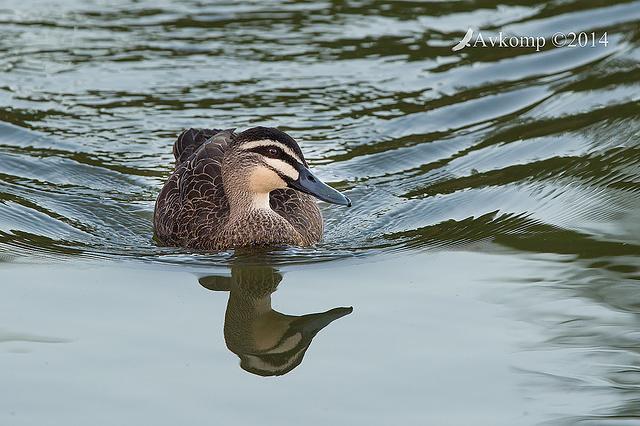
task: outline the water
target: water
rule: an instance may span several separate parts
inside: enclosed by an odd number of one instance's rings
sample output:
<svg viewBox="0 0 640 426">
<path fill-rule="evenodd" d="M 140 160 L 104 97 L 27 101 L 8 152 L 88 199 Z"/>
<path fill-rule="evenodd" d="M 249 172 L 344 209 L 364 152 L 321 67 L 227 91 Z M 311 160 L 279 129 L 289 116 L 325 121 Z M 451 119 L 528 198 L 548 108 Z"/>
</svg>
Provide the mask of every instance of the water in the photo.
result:
<svg viewBox="0 0 640 426">
<path fill-rule="evenodd" d="M 608 424 L 640 424 L 639 256 L 640 190 L 640 2 L 471 3 L 467 2 L 194 2 L 5 0 L 0 6 L 0 372 L 0 423 L 5 424 L 234 424 Z M 157 246 L 152 236 L 153 201 L 172 168 L 171 142 L 186 127 L 250 127 L 256 125 L 278 126 L 298 140 L 314 172 L 354 201 L 351 209 L 321 203 L 326 229 L 324 241 L 312 249 L 279 249 L 265 253 L 208 253 Z M 238 351 L 265 347 L 291 329 L 285 344 L 272 349 L 270 361 L 296 366 L 284 375 L 266 378 L 239 367 Z M 543 49 L 477 46 L 451 51 L 470 27 L 487 38 L 508 35 L 546 37 Z M 304 315 L 354 306 L 312 338 L 287 324 Z M 555 32 L 593 34 L 595 47 L 556 48 L 550 44 Z M 257 312 L 264 312 L 280 326 L 266 329 Z M 302 362 L 293 355 L 291 347 L 304 351 Z"/>
</svg>

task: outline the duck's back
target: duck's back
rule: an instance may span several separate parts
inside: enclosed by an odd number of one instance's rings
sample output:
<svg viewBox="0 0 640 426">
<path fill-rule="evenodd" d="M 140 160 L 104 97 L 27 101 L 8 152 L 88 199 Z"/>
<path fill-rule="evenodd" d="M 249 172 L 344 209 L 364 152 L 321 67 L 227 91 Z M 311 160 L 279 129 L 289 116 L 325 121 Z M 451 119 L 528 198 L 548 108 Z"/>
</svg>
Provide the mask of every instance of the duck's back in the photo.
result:
<svg viewBox="0 0 640 426">
<path fill-rule="evenodd" d="M 189 129 L 183 132 L 174 143 L 173 151 L 176 161 L 175 171 L 166 183 L 157 198 L 154 215 L 154 226 L 157 238 L 163 245 L 195 247 L 194 240 L 199 235 L 210 235 L 228 217 L 229 207 L 222 183 L 221 172 L 222 158 L 233 131 Z"/>
<path fill-rule="evenodd" d="M 228 143 L 228 139 L 233 133 L 234 129 L 223 130 L 219 129 L 195 129 L 191 128 L 182 132 L 178 137 L 173 146 L 173 152 L 175 159 L 175 167 L 176 169 L 183 163 L 201 146 L 215 136 L 223 132 L 223 137 L 216 138 L 216 144 L 219 145 L 220 151 L 214 155 L 213 160 L 218 159 L 218 164 L 221 164 L 222 156 Z"/>
<path fill-rule="evenodd" d="M 173 151 L 176 161 L 175 171 L 164 186 L 157 198 L 154 215 L 154 226 L 157 239 L 164 245 L 211 249 L 227 248 L 223 230 L 229 218 L 230 208 L 223 184 L 221 172 L 222 161 L 225 151 L 235 134 L 233 130 L 205 129 L 190 129 L 183 132 L 174 143 Z M 306 245 L 311 245 L 320 241 L 323 232 L 322 215 L 313 197 L 292 189 L 278 189 L 270 192 L 270 207 L 292 225 L 302 236 Z"/>
</svg>

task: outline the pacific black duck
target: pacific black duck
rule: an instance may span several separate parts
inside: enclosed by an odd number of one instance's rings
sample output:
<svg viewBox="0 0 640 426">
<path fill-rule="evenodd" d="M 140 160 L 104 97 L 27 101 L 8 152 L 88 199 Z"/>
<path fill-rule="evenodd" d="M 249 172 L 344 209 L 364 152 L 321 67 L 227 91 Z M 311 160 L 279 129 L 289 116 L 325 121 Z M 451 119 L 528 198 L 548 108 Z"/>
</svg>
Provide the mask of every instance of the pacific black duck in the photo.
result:
<svg viewBox="0 0 640 426">
<path fill-rule="evenodd" d="M 228 348 L 240 358 L 242 369 L 258 375 L 265 376 L 284 375 L 299 365 L 317 333 L 334 321 L 353 312 L 353 307 L 339 307 L 323 312 L 297 316 L 280 313 L 272 308 L 271 296 L 282 279 L 282 275 L 270 266 L 244 266 L 232 267 L 231 277 L 221 276 L 211 276 L 200 278 L 199 283 L 207 289 L 218 291 L 230 291 L 224 322 L 224 337 Z"/>
<path fill-rule="evenodd" d="M 301 150 L 295 140 L 276 128 L 256 127 L 237 133 L 232 129 L 190 129 L 183 132 L 174 143 L 175 170 L 160 192 L 155 205 L 154 226 L 157 239 L 163 245 L 215 250 L 254 245 L 274 245 L 285 244 L 304 247 L 310 246 L 320 241 L 323 233 L 323 222 L 321 212 L 312 196 L 331 203 L 350 206 L 351 202 L 348 198 L 322 182 L 310 172 Z"/>
</svg>

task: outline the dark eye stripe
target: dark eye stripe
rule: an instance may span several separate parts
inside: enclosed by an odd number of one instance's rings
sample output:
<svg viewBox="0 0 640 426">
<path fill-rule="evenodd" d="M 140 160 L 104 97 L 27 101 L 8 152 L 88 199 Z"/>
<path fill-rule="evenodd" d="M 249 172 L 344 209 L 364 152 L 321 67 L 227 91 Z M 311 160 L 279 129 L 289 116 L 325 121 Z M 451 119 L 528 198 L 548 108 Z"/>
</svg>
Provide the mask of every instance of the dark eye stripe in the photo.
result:
<svg viewBox="0 0 640 426">
<path fill-rule="evenodd" d="M 272 145 L 266 145 L 262 146 L 258 146 L 250 149 L 248 151 L 257 153 L 262 155 L 268 158 L 276 158 L 281 160 L 289 164 L 296 169 L 298 169 L 297 160 L 292 157 L 286 153 L 282 151 L 279 147 Z M 272 149 L 277 150 L 278 154 L 275 156 L 270 155 L 269 152 Z"/>
</svg>

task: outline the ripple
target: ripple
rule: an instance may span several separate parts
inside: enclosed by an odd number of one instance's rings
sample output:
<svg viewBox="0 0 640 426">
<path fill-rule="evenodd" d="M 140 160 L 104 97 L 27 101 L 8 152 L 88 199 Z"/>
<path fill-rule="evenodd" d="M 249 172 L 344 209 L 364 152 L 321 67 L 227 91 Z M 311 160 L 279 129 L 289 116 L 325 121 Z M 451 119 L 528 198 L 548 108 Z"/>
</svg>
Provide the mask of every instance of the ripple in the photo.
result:
<svg viewBox="0 0 640 426">
<path fill-rule="evenodd" d="M 587 258 L 600 249 L 622 254 L 636 254 L 640 243 L 636 232 L 639 176 L 638 108 L 637 1 L 601 7 L 575 2 L 563 5 L 499 6 L 476 9 L 464 3 L 346 3 L 264 4 L 260 2 L 202 4 L 198 2 L 143 4 L 92 4 L 91 9 L 63 3 L 59 7 L 25 8 L 14 0 L 0 10 L 0 36 L 7 42 L 0 47 L 0 69 L 4 70 L 0 94 L 0 245 L 2 259 L 59 258 L 119 259 L 195 266 L 228 263 L 235 253 L 207 253 L 161 248 L 154 241 L 151 221 L 154 199 L 171 169 L 172 140 L 184 127 L 247 127 L 258 124 L 280 126 L 298 139 L 317 175 L 351 196 L 355 206 L 348 210 L 322 204 L 327 226 L 324 241 L 313 249 L 282 248 L 263 255 L 278 263 L 306 263 L 388 253 L 465 248 L 469 250 L 505 248 L 521 251 L 570 254 Z M 591 49 L 466 49 L 459 54 L 450 49 L 469 25 L 491 32 L 546 35 L 561 28 L 608 32 L 610 46 Z"/>
</svg>

